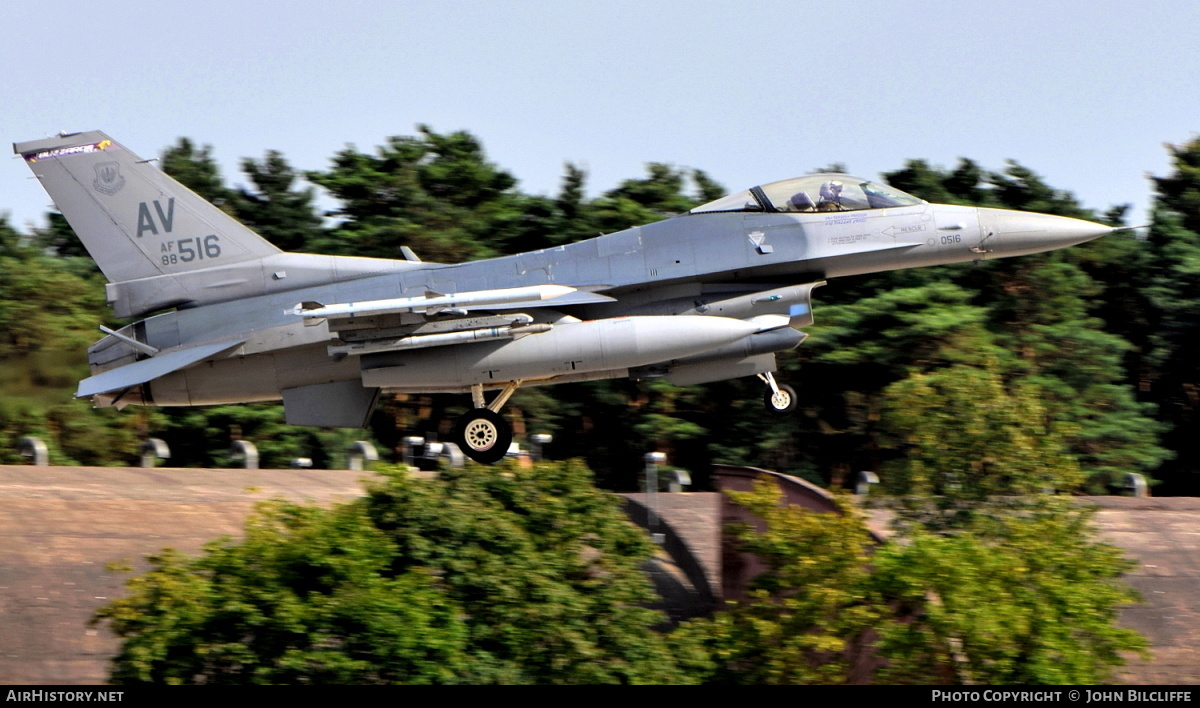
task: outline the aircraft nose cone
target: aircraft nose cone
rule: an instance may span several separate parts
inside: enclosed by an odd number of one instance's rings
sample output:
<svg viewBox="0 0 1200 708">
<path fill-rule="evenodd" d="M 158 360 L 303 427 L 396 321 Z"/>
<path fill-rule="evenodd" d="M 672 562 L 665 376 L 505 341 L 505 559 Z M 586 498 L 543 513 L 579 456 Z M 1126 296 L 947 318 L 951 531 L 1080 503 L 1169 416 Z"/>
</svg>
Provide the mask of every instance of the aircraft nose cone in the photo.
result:
<svg viewBox="0 0 1200 708">
<path fill-rule="evenodd" d="M 997 209 L 979 208 L 979 215 L 982 246 L 996 256 L 1017 256 L 1062 248 L 1092 240 L 1112 233 L 1115 228 L 1084 220 L 1052 215 Z"/>
</svg>

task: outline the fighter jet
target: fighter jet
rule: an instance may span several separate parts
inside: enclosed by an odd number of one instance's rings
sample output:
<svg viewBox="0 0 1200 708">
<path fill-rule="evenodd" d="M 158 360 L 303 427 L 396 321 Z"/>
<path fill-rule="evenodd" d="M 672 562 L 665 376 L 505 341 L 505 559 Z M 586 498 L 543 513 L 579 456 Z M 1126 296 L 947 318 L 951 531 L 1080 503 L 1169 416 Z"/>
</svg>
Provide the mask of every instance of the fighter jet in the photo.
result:
<svg viewBox="0 0 1200 708">
<path fill-rule="evenodd" d="M 14 144 L 106 277 L 106 300 L 119 318 L 146 317 L 107 334 L 88 349 L 92 376 L 80 382 L 77 394 L 102 407 L 131 405 L 192 406 L 281 400 L 290 425 L 363 427 L 381 392 L 470 394 L 474 407 L 457 421 L 454 442 L 471 458 L 487 464 L 501 459 L 511 446 L 512 430 L 499 413 L 518 387 L 615 378 L 654 379 L 684 386 L 753 375 L 763 380 L 765 407 L 783 416 L 797 407 L 796 390 L 775 380 L 776 353 L 795 348 L 808 336 L 800 330 L 813 323 L 811 292 L 831 277 L 1007 257 L 1061 248 L 1107 235 L 1115 229 L 1083 220 L 1006 210 L 932 204 L 880 183 L 841 174 L 818 174 L 751 187 L 669 219 L 554 248 L 462 264 L 427 263 L 406 247 L 400 260 L 285 253 L 101 132 L 85 132 Z"/>
</svg>

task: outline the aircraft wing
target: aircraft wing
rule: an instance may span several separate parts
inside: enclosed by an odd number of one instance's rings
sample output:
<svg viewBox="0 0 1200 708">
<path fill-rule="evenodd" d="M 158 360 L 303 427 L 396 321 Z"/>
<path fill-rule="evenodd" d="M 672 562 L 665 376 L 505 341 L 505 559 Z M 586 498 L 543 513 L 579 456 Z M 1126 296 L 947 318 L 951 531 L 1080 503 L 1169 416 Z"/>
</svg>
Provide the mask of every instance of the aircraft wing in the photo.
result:
<svg viewBox="0 0 1200 708">
<path fill-rule="evenodd" d="M 106 371 L 88 378 L 80 382 L 76 396 L 85 397 L 117 391 L 148 382 L 152 380 L 243 344 L 245 339 L 206 344 L 157 355 L 147 359 Z"/>
</svg>

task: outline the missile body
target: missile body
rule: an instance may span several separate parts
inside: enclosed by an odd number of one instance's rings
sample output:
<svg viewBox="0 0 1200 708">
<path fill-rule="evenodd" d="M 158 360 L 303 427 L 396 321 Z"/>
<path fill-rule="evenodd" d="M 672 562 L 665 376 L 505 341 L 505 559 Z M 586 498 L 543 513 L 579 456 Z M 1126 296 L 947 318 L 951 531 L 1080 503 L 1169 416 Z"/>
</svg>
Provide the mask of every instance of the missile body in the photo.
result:
<svg viewBox="0 0 1200 708">
<path fill-rule="evenodd" d="M 390 351 L 411 350 L 458 344 L 516 338 L 550 331 L 553 327 L 548 324 L 534 324 L 519 326 L 500 326 L 411 336 L 395 339 L 390 339 L 329 346 L 328 351 L 331 356 L 360 355 Z"/>
<path fill-rule="evenodd" d="M 720 317 L 641 316 L 556 324 L 551 331 L 511 341 L 492 342 L 408 352 L 400 351 L 366 354 L 360 358 L 364 386 L 402 390 L 422 386 L 427 390 L 460 390 L 476 383 L 488 385 L 520 379 L 539 379 L 574 376 L 594 371 L 621 370 L 691 356 L 736 342 L 759 331 L 760 326 L 752 322 Z"/>
<path fill-rule="evenodd" d="M 431 294 L 423 296 L 343 303 L 306 308 L 305 302 L 286 312 L 309 319 L 318 318 L 335 318 L 419 312 L 433 312 L 446 309 L 463 309 L 518 302 L 546 300 L 575 292 L 574 288 L 558 285 L 539 285 L 526 287 L 484 290 L 446 294 Z"/>
</svg>

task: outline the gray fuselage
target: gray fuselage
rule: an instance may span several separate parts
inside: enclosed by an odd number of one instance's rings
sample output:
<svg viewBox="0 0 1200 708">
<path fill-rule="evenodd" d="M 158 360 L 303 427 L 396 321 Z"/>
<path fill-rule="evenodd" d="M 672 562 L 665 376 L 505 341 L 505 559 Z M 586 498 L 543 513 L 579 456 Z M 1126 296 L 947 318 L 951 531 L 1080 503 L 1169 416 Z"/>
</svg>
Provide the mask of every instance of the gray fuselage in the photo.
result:
<svg viewBox="0 0 1200 708">
<path fill-rule="evenodd" d="M 493 387 L 505 383 L 483 364 L 473 367 L 446 351 L 470 349 L 469 360 L 477 361 L 520 342 L 474 343 L 421 351 L 332 359 L 326 350 L 332 336 L 324 322 L 309 327 L 287 311 L 299 301 L 330 303 L 416 296 L 426 292 L 464 292 L 553 283 L 605 293 L 616 301 L 529 311 L 539 321 L 556 322 L 565 314 L 585 321 L 628 316 L 714 316 L 744 318 L 762 314 L 788 314 L 793 301 L 753 302 L 752 294 L 784 286 L 856 274 L 967 261 L 1047 250 L 1096 237 L 1098 224 L 1018 212 L 923 204 L 861 211 L 802 213 L 728 212 L 689 214 L 559 247 L 488 260 L 452 265 L 424 264 L 399 272 L 179 310 L 145 319 L 143 341 L 162 350 L 230 339 L 247 339 L 223 358 L 155 380 L 151 397 L 157 405 L 190 405 L 278 399 L 282 389 L 360 378 L 364 371 L 385 365 L 396 370 L 385 389 L 428 392 L 468 390 L 473 383 Z M 611 368 L 598 364 L 565 371 L 547 370 L 542 376 L 555 381 L 627 375 L 629 366 Z M 407 380 L 397 365 L 407 363 L 413 374 Z M 732 302 L 731 308 L 704 307 L 712 302 Z"/>
</svg>

